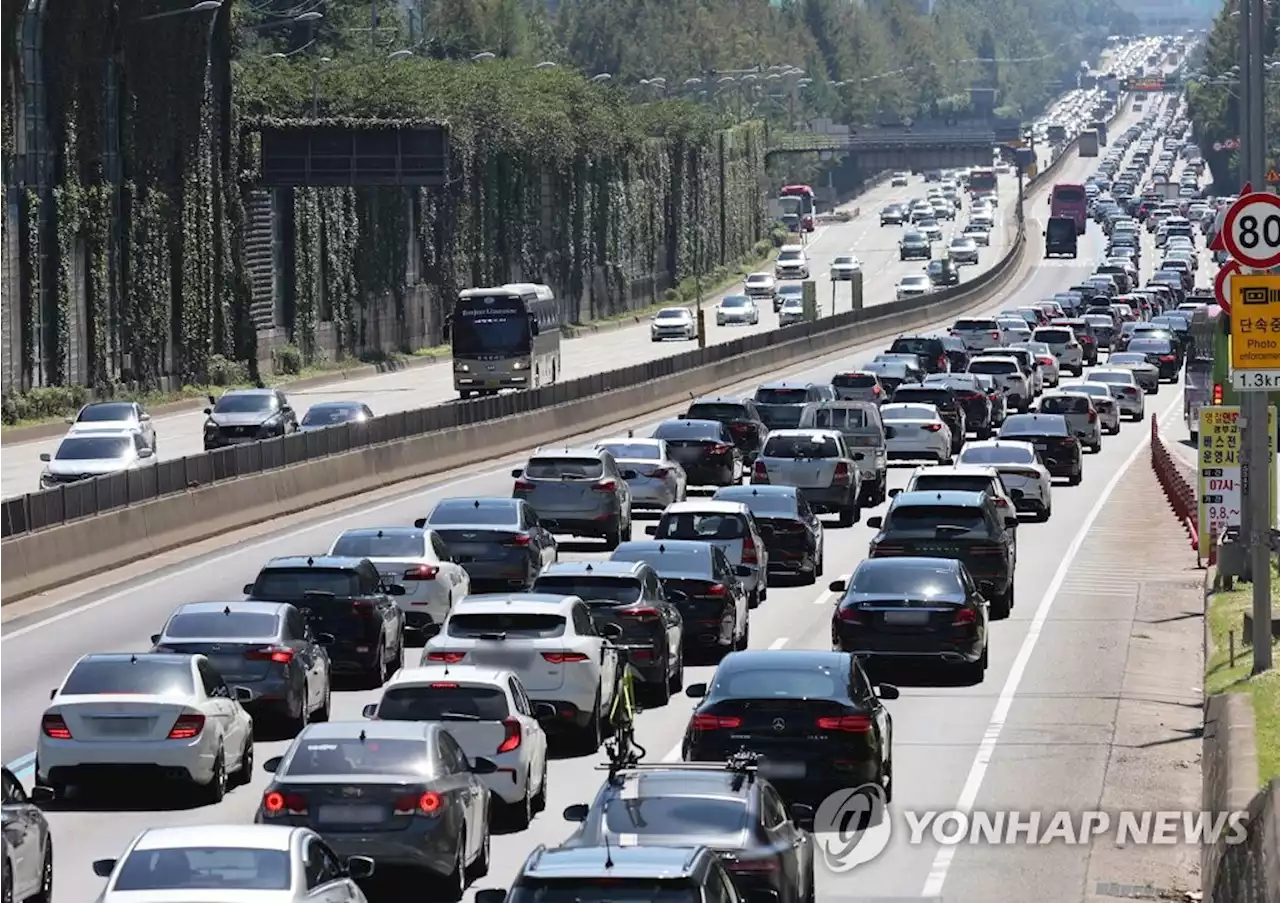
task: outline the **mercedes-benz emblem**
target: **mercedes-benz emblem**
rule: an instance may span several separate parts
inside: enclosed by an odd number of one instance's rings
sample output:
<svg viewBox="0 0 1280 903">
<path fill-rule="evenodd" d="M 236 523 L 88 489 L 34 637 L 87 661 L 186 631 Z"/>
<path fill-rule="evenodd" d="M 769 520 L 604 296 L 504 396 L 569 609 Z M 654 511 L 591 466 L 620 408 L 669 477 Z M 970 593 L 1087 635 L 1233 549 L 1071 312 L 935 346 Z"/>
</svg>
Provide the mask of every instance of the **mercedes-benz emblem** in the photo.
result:
<svg viewBox="0 0 1280 903">
<path fill-rule="evenodd" d="M 362 792 L 361 788 L 357 787 L 348 786 L 343 788 L 343 796 L 354 797 L 361 796 Z"/>
<path fill-rule="evenodd" d="M 785 730 L 786 726 L 785 720 L 781 718 L 775 718 L 772 723 L 773 729 L 778 732 Z"/>
</svg>

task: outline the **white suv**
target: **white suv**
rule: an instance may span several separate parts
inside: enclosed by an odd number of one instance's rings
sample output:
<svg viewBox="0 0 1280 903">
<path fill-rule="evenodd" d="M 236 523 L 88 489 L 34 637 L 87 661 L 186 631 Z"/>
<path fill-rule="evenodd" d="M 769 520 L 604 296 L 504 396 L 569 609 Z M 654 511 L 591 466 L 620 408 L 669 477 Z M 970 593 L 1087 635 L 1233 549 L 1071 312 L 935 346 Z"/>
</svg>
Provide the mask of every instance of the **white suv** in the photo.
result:
<svg viewBox="0 0 1280 903">
<path fill-rule="evenodd" d="M 604 721 L 612 705 L 618 684 L 618 653 L 612 641 L 597 631 L 584 600 L 576 596 L 517 593 L 471 595 L 454 606 L 439 635 L 428 641 L 421 658 L 421 666 L 466 664 L 513 671 L 520 679 L 531 701 L 551 703 L 558 713 L 553 725 L 568 727 L 577 733 L 582 749 L 594 754 L 603 738 Z"/>
<path fill-rule="evenodd" d="M 801 245 L 783 245 L 779 250 L 775 263 L 775 277 L 780 280 L 809 279 L 809 262 L 804 249 Z"/>
</svg>

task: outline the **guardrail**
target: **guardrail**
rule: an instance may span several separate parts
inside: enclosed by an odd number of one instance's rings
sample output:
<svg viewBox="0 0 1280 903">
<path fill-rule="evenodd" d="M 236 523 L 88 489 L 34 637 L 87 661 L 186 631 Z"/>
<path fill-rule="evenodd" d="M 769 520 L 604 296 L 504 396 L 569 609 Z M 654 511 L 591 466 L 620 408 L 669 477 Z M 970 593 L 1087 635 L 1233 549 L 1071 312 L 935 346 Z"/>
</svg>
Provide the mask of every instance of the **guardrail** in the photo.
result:
<svg viewBox="0 0 1280 903">
<path fill-rule="evenodd" d="M 1161 435 L 1157 418 L 1151 417 L 1151 440 L 1150 445 L 1152 466 L 1172 509 L 1188 533 L 1192 548 L 1200 558 L 1200 526 L 1198 522 L 1198 499 L 1192 476 L 1186 472 L 1187 468 L 1174 452 L 1170 450 Z M 1209 552 L 1209 558 L 1212 565 L 1215 551 L 1211 542 Z"/>
<path fill-rule="evenodd" d="M 701 349 L 526 392 L 451 403 L 387 415 L 362 424 L 350 424 L 232 447 L 4 500 L 0 513 L 3 595 L 5 602 L 233 529 L 387 485 L 505 454 L 660 409 L 699 389 L 707 390 L 856 343 L 932 322 L 982 303 L 1014 273 L 1026 248 L 1021 229 L 1012 247 L 996 266 L 969 283 L 915 299 L 846 312 Z M 1053 174 L 1067 157 L 1070 146 L 1027 187 Z"/>
<path fill-rule="evenodd" d="M 928 132 L 882 132 L 871 131 L 855 135 L 833 135 L 826 133 L 788 133 L 774 137 L 767 148 L 767 152 L 841 150 L 863 150 L 930 147 L 963 147 L 986 146 L 994 148 L 997 144 L 995 132 L 990 130 L 982 131 L 956 129 L 952 130 Z"/>
</svg>

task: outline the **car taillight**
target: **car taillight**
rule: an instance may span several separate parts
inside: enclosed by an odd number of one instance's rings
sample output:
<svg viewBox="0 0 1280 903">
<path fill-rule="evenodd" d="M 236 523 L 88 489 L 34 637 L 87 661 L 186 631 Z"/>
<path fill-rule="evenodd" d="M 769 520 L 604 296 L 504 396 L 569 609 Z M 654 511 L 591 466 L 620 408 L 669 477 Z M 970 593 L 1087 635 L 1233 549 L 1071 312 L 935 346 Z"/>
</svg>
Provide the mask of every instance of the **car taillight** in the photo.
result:
<svg viewBox="0 0 1280 903">
<path fill-rule="evenodd" d="M 1002 546 L 988 545 L 986 546 L 979 546 L 973 547 L 970 551 L 972 555 L 984 557 L 991 557 L 1000 556 L 1004 553 Z"/>
<path fill-rule="evenodd" d="M 852 608 L 840 608 L 837 612 L 837 618 L 841 621 L 848 623 L 863 623 L 864 619 L 862 611 Z"/>
<path fill-rule="evenodd" d="M 665 468 L 658 468 L 644 474 L 647 478 L 658 479 L 664 479 L 669 475 L 670 471 Z"/>
<path fill-rule="evenodd" d="M 749 534 L 744 536 L 742 548 L 741 562 L 745 565 L 754 565 L 758 564 L 758 552 L 753 537 Z"/>
<path fill-rule="evenodd" d="M 977 616 L 975 611 L 971 609 L 961 609 L 955 613 L 952 623 L 953 626 L 963 626 L 977 623 Z"/>
<path fill-rule="evenodd" d="M 278 791 L 270 791 L 263 796 L 263 808 L 268 815 L 278 815 L 286 812 L 290 814 L 306 814 L 308 807 L 306 798 L 303 794 L 291 793 L 286 794 Z"/>
<path fill-rule="evenodd" d="M 837 484 L 842 485 L 847 484 L 850 480 L 850 472 L 847 462 L 837 462 L 833 477 L 833 485 Z"/>
<path fill-rule="evenodd" d="M 444 808 L 445 800 L 443 796 L 433 791 L 428 791 L 421 794 L 407 794 L 397 797 L 394 806 L 394 815 L 413 815 L 420 814 L 430 817 L 437 817 Z"/>
<path fill-rule="evenodd" d="M 945 355 L 940 355 L 935 364 L 941 369 L 945 369 L 947 364 L 947 359 Z"/>
<path fill-rule="evenodd" d="M 1138 394 L 1138 390 L 1134 387 L 1130 386 L 1127 386 L 1122 389 L 1126 395 L 1134 395 Z"/>
<path fill-rule="evenodd" d="M 196 738 L 203 730 L 206 720 L 204 714 L 185 714 L 178 717 L 168 735 L 169 740 L 186 740 Z"/>
<path fill-rule="evenodd" d="M 522 740 L 522 730 L 519 720 L 512 718 L 507 718 L 502 721 L 505 733 L 504 737 L 496 752 L 500 754 L 514 751 L 520 747 Z"/>
<path fill-rule="evenodd" d="M 869 733 L 872 729 L 872 719 L 866 715 L 848 715 L 833 717 L 821 717 L 817 719 L 816 724 L 819 729 L 855 733 Z"/>
<path fill-rule="evenodd" d="M 877 396 L 881 394 L 881 386 L 872 386 L 872 394 Z"/>
<path fill-rule="evenodd" d="M 718 443 L 708 448 L 708 454 L 713 455 L 722 455 L 727 453 L 734 449 L 732 445 L 722 443 Z"/>
<path fill-rule="evenodd" d="M 519 492 L 525 492 L 534 490 L 535 486 L 531 481 L 520 479 L 516 479 L 514 486 L 514 491 Z"/>
<path fill-rule="evenodd" d="M 456 664 L 462 661 L 465 657 L 467 653 L 459 651 L 433 651 L 428 653 L 427 657 L 428 661 L 442 662 L 448 664 Z"/>
<path fill-rule="evenodd" d="M 548 663 L 555 664 L 561 664 L 585 662 L 589 660 L 588 656 L 584 654 L 573 652 L 545 652 L 541 655 Z"/>
<path fill-rule="evenodd" d="M 1043 365 L 1051 365 L 1056 363 L 1056 358 L 1050 355 L 1040 356 L 1037 360 Z"/>
<path fill-rule="evenodd" d="M 271 645 L 245 651 L 244 658 L 251 661 L 269 661 L 274 663 L 289 664 L 296 654 L 295 650 L 280 646 Z"/>
<path fill-rule="evenodd" d="M 1212 396 L 1212 405 L 1219 406 L 1223 404 L 1223 385 L 1215 383 L 1213 387 Z"/>
<path fill-rule="evenodd" d="M 770 482 L 766 465 L 761 461 L 756 461 L 753 468 L 751 482 L 758 484 L 766 484 Z"/>
<path fill-rule="evenodd" d="M 1097 412 L 1092 410 L 1088 414 L 1088 420 L 1087 422 L 1091 424 L 1096 422 L 1097 418 Z"/>
<path fill-rule="evenodd" d="M 1172 362 L 1176 360 L 1176 356 L 1171 354 L 1166 355 L 1161 355 L 1159 359 L 1163 362 Z"/>
<path fill-rule="evenodd" d="M 602 480 L 593 484 L 592 488 L 594 491 L 614 493 L 617 489 L 617 482 L 609 478 L 609 480 Z"/>
<path fill-rule="evenodd" d="M 937 432 L 941 430 L 942 426 L 940 423 L 929 423 L 924 426 L 923 429 L 930 432 Z"/>
<path fill-rule="evenodd" d="M 45 715 L 42 720 L 42 732 L 48 737 L 52 739 L 65 740 L 69 740 L 73 739 L 70 730 L 62 716 L 54 714 L 55 715 Z"/>
<path fill-rule="evenodd" d="M 403 575 L 402 579 L 406 581 L 425 581 L 434 580 L 437 576 L 439 572 L 439 567 L 434 565 L 420 565 L 420 566 L 406 570 Z"/>
<path fill-rule="evenodd" d="M 618 611 L 617 614 L 622 617 L 633 618 L 639 620 L 646 620 L 659 619 L 662 615 L 655 607 L 645 607 L 631 608 Z"/>
<path fill-rule="evenodd" d="M 720 597 L 727 594 L 727 589 L 724 584 L 716 583 L 708 587 L 704 595 L 714 597 Z"/>
<path fill-rule="evenodd" d="M 993 339 L 999 340 L 1000 336 L 1000 332 L 998 331 L 994 331 L 990 334 Z"/>
<path fill-rule="evenodd" d="M 870 549 L 871 557 L 898 555 L 905 554 L 906 550 L 905 546 L 899 544 L 879 543 L 880 544 L 872 543 Z"/>
<path fill-rule="evenodd" d="M 373 619 L 377 617 L 377 611 L 376 604 L 371 601 L 354 601 L 351 606 L 354 613 L 358 617 L 367 620 Z"/>
<path fill-rule="evenodd" d="M 741 727 L 742 719 L 735 716 L 721 716 L 706 714 L 697 714 L 692 717 L 691 726 L 693 730 L 709 730 L 736 729 Z"/>
</svg>

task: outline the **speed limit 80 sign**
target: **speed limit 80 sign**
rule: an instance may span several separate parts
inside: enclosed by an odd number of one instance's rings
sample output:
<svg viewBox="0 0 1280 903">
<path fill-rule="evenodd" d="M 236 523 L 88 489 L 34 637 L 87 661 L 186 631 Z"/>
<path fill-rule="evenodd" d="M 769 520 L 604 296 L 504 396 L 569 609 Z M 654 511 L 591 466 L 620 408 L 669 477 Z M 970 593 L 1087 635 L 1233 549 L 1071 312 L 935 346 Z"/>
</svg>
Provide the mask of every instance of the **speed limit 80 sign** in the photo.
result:
<svg viewBox="0 0 1280 903">
<path fill-rule="evenodd" d="M 1252 192 L 1242 196 L 1231 205 L 1224 218 L 1222 234 L 1224 243 L 1231 256 L 1243 266 L 1256 269 L 1268 269 L 1280 264 L 1280 196 L 1261 192 Z"/>
</svg>

